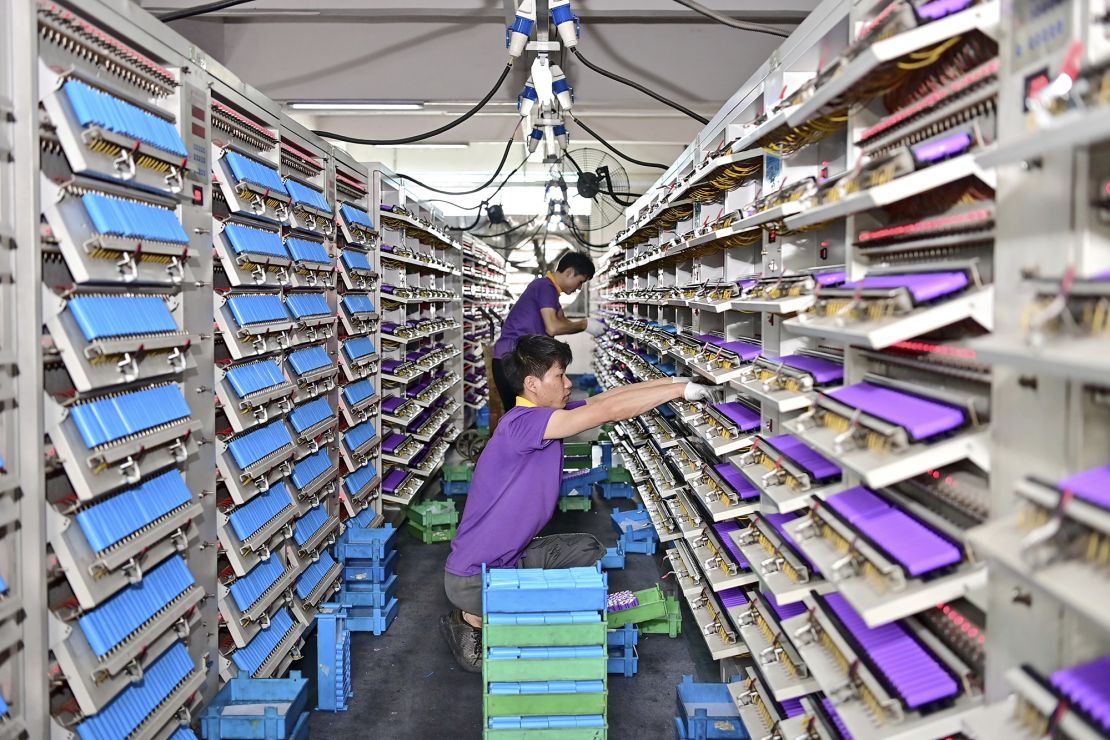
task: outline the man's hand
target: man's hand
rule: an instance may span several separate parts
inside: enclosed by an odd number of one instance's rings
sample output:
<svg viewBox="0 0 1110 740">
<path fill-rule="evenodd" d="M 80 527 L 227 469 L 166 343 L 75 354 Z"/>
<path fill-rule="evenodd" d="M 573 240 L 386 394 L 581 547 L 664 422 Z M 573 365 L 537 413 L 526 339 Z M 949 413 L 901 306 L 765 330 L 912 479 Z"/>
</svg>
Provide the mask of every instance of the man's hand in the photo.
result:
<svg viewBox="0 0 1110 740">
<path fill-rule="evenodd" d="M 607 330 L 606 326 L 599 320 L 592 318 L 588 320 L 585 331 L 595 337 L 603 335 Z"/>
<path fill-rule="evenodd" d="M 711 401 L 715 400 L 717 396 L 716 387 L 704 385 L 693 382 L 687 382 L 684 387 L 683 392 L 683 397 L 687 402 L 702 401 Z"/>
</svg>

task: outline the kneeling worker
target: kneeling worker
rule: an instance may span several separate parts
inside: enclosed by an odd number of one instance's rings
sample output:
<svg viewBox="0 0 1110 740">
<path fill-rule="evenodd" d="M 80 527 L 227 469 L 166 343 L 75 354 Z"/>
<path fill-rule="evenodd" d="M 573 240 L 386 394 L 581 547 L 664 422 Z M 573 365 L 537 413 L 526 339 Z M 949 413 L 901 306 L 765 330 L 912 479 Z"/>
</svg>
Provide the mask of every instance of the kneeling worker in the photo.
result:
<svg viewBox="0 0 1110 740">
<path fill-rule="evenodd" d="M 492 368 L 494 381 L 501 399 L 503 412 L 513 408 L 518 391 L 508 381 L 504 368 L 503 359 L 514 347 L 521 337 L 529 335 L 546 335 L 551 337 L 587 331 L 595 336 L 604 332 L 604 326 L 596 320 L 571 320 L 566 317 L 559 301 L 559 295 L 573 293 L 594 276 L 595 268 L 590 256 L 581 252 L 568 252 L 559 260 L 556 270 L 536 279 L 527 286 L 506 317 L 499 337 L 494 346 Z"/>
<path fill-rule="evenodd" d="M 476 464 L 465 509 L 445 567 L 445 592 L 456 608 L 440 619 L 441 629 L 457 661 L 467 671 L 480 672 L 482 657 L 482 563 L 489 568 L 565 568 L 594 565 L 605 553 L 605 547 L 590 534 L 561 534 L 537 537 L 556 509 L 563 469 L 563 439 L 607 423 L 632 418 L 675 399 L 704 400 L 712 394 L 709 387 L 688 382 L 688 378 L 668 378 L 617 387 L 583 401 L 569 401 L 571 383 L 564 373 L 571 360 L 570 347 L 548 336 L 524 336 L 503 359 L 508 380 L 518 392 L 515 406 L 502 419 Z"/>
</svg>

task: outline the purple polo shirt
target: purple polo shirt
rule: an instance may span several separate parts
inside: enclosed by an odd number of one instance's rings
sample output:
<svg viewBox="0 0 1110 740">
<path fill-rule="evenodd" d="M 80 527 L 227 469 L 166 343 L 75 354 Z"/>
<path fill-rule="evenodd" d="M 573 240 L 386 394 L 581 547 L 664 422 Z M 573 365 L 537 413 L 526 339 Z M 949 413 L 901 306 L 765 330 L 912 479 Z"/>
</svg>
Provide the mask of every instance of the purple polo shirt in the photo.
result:
<svg viewBox="0 0 1110 740">
<path fill-rule="evenodd" d="M 520 337 L 530 335 L 546 335 L 546 330 L 541 313 L 542 308 L 551 308 L 557 311 L 561 308 L 558 298 L 560 292 L 551 279 L 545 276 L 537 279 L 528 285 L 505 319 L 500 336 L 494 347 L 494 357 L 500 359 L 513 350 Z"/>
<path fill-rule="evenodd" d="M 563 456 L 563 441 L 542 439 L 554 408 L 517 405 L 503 416 L 476 464 L 463 514 L 445 568 L 450 573 L 463 577 L 480 574 L 482 562 L 491 568 L 515 567 L 531 541 L 551 519 L 556 508 L 562 476 Z M 585 401 L 571 401 L 565 408 L 572 409 L 584 405 Z"/>
</svg>

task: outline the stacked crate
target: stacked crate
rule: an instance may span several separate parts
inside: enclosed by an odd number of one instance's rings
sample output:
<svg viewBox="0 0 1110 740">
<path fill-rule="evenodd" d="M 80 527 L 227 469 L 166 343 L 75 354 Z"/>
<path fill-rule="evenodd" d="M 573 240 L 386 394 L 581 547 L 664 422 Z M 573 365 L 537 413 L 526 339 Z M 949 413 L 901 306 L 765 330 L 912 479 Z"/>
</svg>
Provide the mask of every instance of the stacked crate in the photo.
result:
<svg viewBox="0 0 1110 740">
<path fill-rule="evenodd" d="M 483 572 L 484 625 L 483 632 L 483 725 L 486 738 L 558 738 L 566 740 L 606 738 L 607 730 L 607 625 L 605 614 L 607 595 L 607 576 L 594 567 L 556 570 L 528 569 L 496 569 Z"/>
<path fill-rule="evenodd" d="M 411 506 L 405 526 L 409 533 L 425 544 L 449 541 L 455 537 L 459 520 L 459 514 L 456 509 L 453 501 L 440 501 L 427 501 Z"/>
<path fill-rule="evenodd" d="M 397 582 L 396 567 L 397 556 L 396 545 L 397 530 L 391 525 L 380 527 L 363 526 L 371 519 L 371 510 L 367 510 L 350 520 L 337 548 L 339 560 L 342 566 L 342 586 L 335 599 L 346 609 L 346 628 L 352 632 L 371 632 L 376 635 L 384 634 L 398 613 L 398 601 L 395 595 Z"/>
</svg>

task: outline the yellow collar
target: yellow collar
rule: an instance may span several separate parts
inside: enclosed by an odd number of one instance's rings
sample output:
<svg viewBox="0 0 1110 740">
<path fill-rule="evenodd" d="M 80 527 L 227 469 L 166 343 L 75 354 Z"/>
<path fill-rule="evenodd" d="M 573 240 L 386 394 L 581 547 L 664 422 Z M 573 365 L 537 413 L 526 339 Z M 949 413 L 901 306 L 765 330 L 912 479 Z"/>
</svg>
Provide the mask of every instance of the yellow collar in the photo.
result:
<svg viewBox="0 0 1110 740">
<path fill-rule="evenodd" d="M 522 407 L 536 407 L 538 405 L 523 397 L 518 395 L 515 400 L 515 405 Z"/>
<path fill-rule="evenodd" d="M 546 276 L 552 283 L 556 288 L 557 294 L 561 295 L 563 292 L 561 288 L 556 280 L 553 272 L 549 271 L 546 274 Z"/>
</svg>

